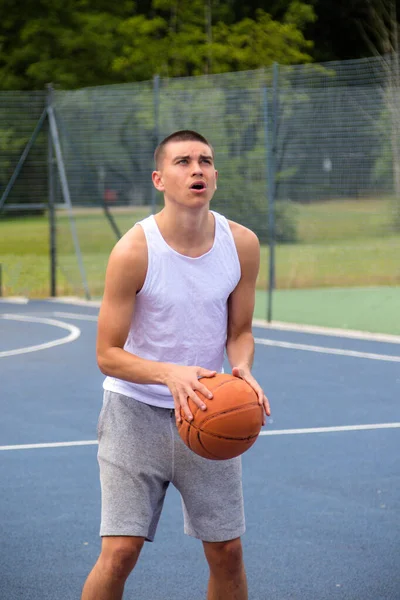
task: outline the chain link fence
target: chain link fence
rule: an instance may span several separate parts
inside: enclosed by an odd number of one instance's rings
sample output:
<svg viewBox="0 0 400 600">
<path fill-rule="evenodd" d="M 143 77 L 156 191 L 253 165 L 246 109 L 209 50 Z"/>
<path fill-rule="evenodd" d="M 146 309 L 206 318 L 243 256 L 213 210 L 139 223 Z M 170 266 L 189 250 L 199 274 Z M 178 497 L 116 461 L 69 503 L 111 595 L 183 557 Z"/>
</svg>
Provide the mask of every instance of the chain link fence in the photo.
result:
<svg viewBox="0 0 400 600">
<path fill-rule="evenodd" d="M 68 207 L 55 158 L 49 162 L 47 126 L 45 122 L 2 207 L 0 230 L 0 260 L 3 266 L 3 294 L 48 295 L 48 234 L 40 216 L 28 220 L 14 215 L 12 206 L 29 203 L 39 206 L 48 202 L 48 168 L 54 173 L 53 199 L 56 205 L 57 293 L 81 295 L 84 291 L 70 224 L 75 227 L 90 297 L 101 297 L 107 257 L 118 236 L 144 216 L 159 209 L 163 200 L 152 187 L 153 153 L 156 143 L 176 129 L 195 129 L 207 137 L 215 150 L 220 183 L 211 207 L 255 230 L 262 244 L 262 263 L 258 285 L 261 296 L 271 282 L 279 290 L 400 284 L 400 167 L 399 130 L 400 124 L 399 77 L 386 59 L 373 59 L 282 67 L 277 65 L 268 69 L 181 79 L 157 79 L 146 82 L 55 92 L 52 99 L 72 206 Z M 46 93 L 6 93 L 0 94 L 0 191 L 3 195 L 46 104 Z M 18 231 L 32 230 L 35 219 L 43 237 L 14 248 L 6 242 L 8 227 L 18 220 Z M 23 279 L 27 257 L 41 256 L 43 273 Z"/>
<path fill-rule="evenodd" d="M 39 121 L 44 121 L 43 116 L 46 105 L 46 92 L 1 92 L 0 97 L 0 196 L 3 200 L 0 206 L 0 249 L 0 265 L 2 272 L 2 294 L 7 295 L 28 295 L 40 289 L 48 291 L 49 272 L 48 259 L 46 255 L 47 268 L 45 272 L 36 270 L 37 259 L 47 250 L 47 244 L 43 242 L 42 236 L 46 237 L 48 227 L 39 216 L 44 213 L 47 203 L 47 181 L 48 175 L 46 125 L 41 128 L 37 128 Z M 34 220 L 41 220 L 38 232 L 23 219 L 19 222 L 21 227 L 12 226 L 16 219 L 16 215 L 33 215 Z M 32 139 L 32 146 L 24 161 L 21 160 L 27 145 Z"/>
</svg>

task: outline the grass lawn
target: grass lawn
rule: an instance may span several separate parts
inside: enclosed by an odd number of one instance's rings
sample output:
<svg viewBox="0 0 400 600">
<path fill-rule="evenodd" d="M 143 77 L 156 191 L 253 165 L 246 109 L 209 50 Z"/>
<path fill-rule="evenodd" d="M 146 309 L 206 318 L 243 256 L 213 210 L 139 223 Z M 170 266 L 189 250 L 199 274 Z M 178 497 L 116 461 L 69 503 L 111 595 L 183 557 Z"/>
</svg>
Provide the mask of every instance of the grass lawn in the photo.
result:
<svg viewBox="0 0 400 600">
<path fill-rule="evenodd" d="M 382 238 L 360 239 L 356 240 L 305 244 L 278 245 L 276 249 L 276 288 L 281 289 L 360 286 L 393 285 L 400 285 L 400 236 L 390 235 Z M 258 286 L 261 290 L 266 288 L 268 279 L 268 267 L 269 253 L 268 248 L 263 247 Z"/>
<path fill-rule="evenodd" d="M 295 244 L 280 244 L 276 246 L 276 294 L 292 289 L 291 300 L 284 301 L 286 320 L 291 320 L 291 305 L 295 306 L 299 300 L 294 291 L 321 288 L 344 288 L 390 286 L 400 286 L 400 233 L 395 232 L 393 226 L 393 202 L 389 199 L 333 201 L 300 206 L 296 207 L 299 242 Z M 0 219 L 0 263 L 2 267 L 2 287 L 4 296 L 23 295 L 31 297 L 47 297 L 49 293 L 49 229 L 47 217 L 40 217 Z M 116 240 L 115 236 L 101 209 L 77 209 L 75 216 L 75 223 L 88 284 L 92 298 L 101 297 L 103 288 L 104 274 L 109 254 Z M 84 295 L 79 267 L 74 248 L 69 219 L 65 211 L 59 211 L 57 217 L 58 295 Z M 124 233 L 138 220 L 150 213 L 146 206 L 130 209 L 114 210 L 113 214 L 120 230 Z M 262 247 L 260 273 L 257 286 L 260 291 L 257 310 L 263 312 L 262 290 L 267 288 L 269 251 L 268 247 Z M 295 318 L 305 319 L 304 314 L 300 312 Z M 285 320 L 283 313 L 278 318 Z"/>
<path fill-rule="evenodd" d="M 357 330 L 395 335 L 400 335 L 400 287 L 367 287 L 306 289 L 276 290 L 272 297 L 272 313 L 274 321 L 280 321 L 318 326 Z M 267 319 L 267 295 L 265 291 L 257 290 L 255 317 L 263 320 Z"/>
<path fill-rule="evenodd" d="M 393 225 L 395 221 L 395 215 L 399 213 L 400 207 L 396 209 L 394 198 L 335 200 L 299 206 L 297 210 L 297 230 L 300 241 L 306 243 L 328 243 L 332 241 L 381 238 L 388 234 L 393 233 Z"/>
</svg>

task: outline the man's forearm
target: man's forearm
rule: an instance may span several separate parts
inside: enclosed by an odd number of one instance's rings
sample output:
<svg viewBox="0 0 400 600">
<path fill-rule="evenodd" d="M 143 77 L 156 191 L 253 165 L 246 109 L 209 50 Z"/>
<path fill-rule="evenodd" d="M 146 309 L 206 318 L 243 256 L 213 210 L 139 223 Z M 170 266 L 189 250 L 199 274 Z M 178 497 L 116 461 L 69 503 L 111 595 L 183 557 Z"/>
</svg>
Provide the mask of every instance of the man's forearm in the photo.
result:
<svg viewBox="0 0 400 600">
<path fill-rule="evenodd" d="M 97 358 L 98 365 L 102 373 L 105 375 L 136 383 L 145 384 L 165 383 L 166 375 L 169 365 L 165 363 L 149 360 L 131 354 L 120 347 L 110 348 L 106 352 L 98 353 Z"/>
<path fill-rule="evenodd" d="M 254 357 L 254 337 L 251 331 L 240 334 L 236 336 L 230 336 L 227 341 L 226 348 L 228 360 L 232 368 L 237 367 L 246 368 L 250 370 L 252 366 Z"/>
</svg>

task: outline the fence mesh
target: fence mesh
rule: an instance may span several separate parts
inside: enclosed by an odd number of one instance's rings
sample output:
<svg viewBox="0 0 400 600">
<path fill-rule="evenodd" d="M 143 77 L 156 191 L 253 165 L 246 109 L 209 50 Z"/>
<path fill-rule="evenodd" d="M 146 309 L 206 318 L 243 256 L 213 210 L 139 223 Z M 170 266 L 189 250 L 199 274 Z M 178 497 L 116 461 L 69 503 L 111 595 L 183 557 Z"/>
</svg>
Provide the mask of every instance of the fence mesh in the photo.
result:
<svg viewBox="0 0 400 600">
<path fill-rule="evenodd" d="M 27 295 L 39 289 L 43 292 L 48 288 L 48 250 L 47 224 L 40 221 L 38 233 L 34 231 L 27 222 L 16 218 L 22 212 L 27 215 L 40 215 L 47 203 L 47 130 L 45 122 L 40 131 L 13 185 L 7 186 L 17 168 L 25 147 L 34 133 L 46 105 L 46 92 L 1 92 L 0 97 L 0 198 L 3 198 L 3 219 L 0 223 L 0 263 L 2 270 L 3 293 L 8 294 L 20 294 Z M 40 278 L 35 271 L 35 265 L 41 261 L 47 268 Z M 32 221 L 39 221 L 37 216 Z M 3 196 L 7 191 L 7 199 Z"/>
<path fill-rule="evenodd" d="M 399 78 L 388 60 L 373 58 L 363 60 L 279 67 L 246 72 L 177 79 L 163 79 L 146 82 L 55 92 L 54 107 L 72 203 L 74 220 L 91 296 L 98 297 L 102 294 L 105 264 L 118 232 L 124 233 L 134 222 L 161 207 L 162 199 L 152 188 L 153 152 L 158 141 L 176 129 L 195 129 L 207 137 L 215 150 L 220 183 L 211 207 L 255 230 L 262 244 L 262 264 L 258 285 L 261 294 L 268 286 L 269 202 L 275 201 L 276 285 L 278 289 L 390 285 L 400 284 L 400 125 Z M 45 94 L 5 93 L 0 95 L 1 192 L 5 189 L 11 172 L 45 105 Z M 58 279 L 59 293 L 82 294 L 82 279 L 71 234 L 71 221 L 65 206 L 59 178 L 56 172 Z M 47 135 L 44 127 L 5 204 L 47 200 Z M 7 294 L 46 295 L 45 285 L 23 282 L 12 274 L 15 265 L 4 243 L 0 259 L 8 276 L 3 278 Z M 34 255 L 35 247 L 29 243 L 29 254 Z"/>
</svg>

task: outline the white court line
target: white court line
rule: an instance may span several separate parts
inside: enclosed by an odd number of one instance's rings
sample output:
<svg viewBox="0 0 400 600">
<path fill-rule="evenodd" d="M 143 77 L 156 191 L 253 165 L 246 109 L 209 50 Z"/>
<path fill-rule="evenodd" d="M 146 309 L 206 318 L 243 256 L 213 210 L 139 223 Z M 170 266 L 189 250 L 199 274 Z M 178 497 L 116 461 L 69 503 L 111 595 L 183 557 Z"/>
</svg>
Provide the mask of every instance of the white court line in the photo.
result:
<svg viewBox="0 0 400 600">
<path fill-rule="evenodd" d="M 386 355 L 382 354 L 370 353 L 321 346 L 317 346 L 305 344 L 300 344 L 288 342 L 272 340 L 267 338 L 255 338 L 255 343 L 268 346 L 307 351 L 312 352 L 352 357 L 390 362 L 400 362 L 400 356 Z M 97 321 L 97 316 L 81 314 L 80 313 L 54 312 L 52 313 L 56 316 L 80 320 Z M 361 338 L 365 340 L 370 338 Z M 376 341 L 384 341 L 382 340 L 373 340 Z"/>
<path fill-rule="evenodd" d="M 81 333 L 80 329 L 75 326 L 58 320 L 30 316 L 11 314 L 2 314 L 0 318 L 8 320 L 25 321 L 38 323 L 42 323 L 68 330 L 70 332 L 67 336 L 48 342 L 36 345 L 24 347 L 12 350 L 0 352 L 0 358 L 23 354 L 42 350 L 50 348 L 75 341 L 79 337 Z"/>
<path fill-rule="evenodd" d="M 327 328 L 316 326 L 303 325 L 291 323 L 286 323 L 275 321 L 269 323 L 263 320 L 257 319 L 253 319 L 253 326 L 269 330 L 277 330 L 290 331 L 316 335 L 347 338 L 396 344 L 400 344 L 400 336 L 389 334 L 383 334 L 353 330 L 349 330 L 336 328 Z M 98 316 L 93 316 L 79 313 L 53 312 L 54 315 L 59 316 L 79 319 L 96 320 Z M 98 306 L 96 303 L 91 306 Z"/>
<path fill-rule="evenodd" d="M 327 336 L 347 338 L 398 344 L 400 343 L 400 335 L 390 334 L 376 333 L 364 331 L 325 327 L 282 322 L 278 321 L 273 321 L 270 323 L 264 320 L 257 319 L 253 319 L 253 325 L 260 328 L 267 329 L 289 331 Z"/>
<path fill-rule="evenodd" d="M 18 445 L 0 446 L 0 451 L 15 450 L 40 449 L 45 448 L 71 447 L 74 446 L 83 446 L 96 445 L 98 444 L 97 440 L 89 440 L 85 441 L 60 442 L 50 443 L 28 444 Z"/>
<path fill-rule="evenodd" d="M 60 317 L 74 319 L 78 320 L 97 321 L 99 317 L 92 315 L 82 314 L 78 313 L 58 312 L 53 312 L 54 315 Z"/>
<path fill-rule="evenodd" d="M 287 435 L 300 434 L 323 433 L 351 431 L 373 430 L 382 429 L 391 429 L 400 428 L 400 423 L 384 423 L 380 424 L 372 424 L 364 425 L 344 426 L 323 427 L 315 428 L 292 429 L 280 430 L 264 430 L 260 432 L 259 436 Z"/>
<path fill-rule="evenodd" d="M 29 300 L 28 298 L 22 297 L 1 297 L 0 299 L 0 303 L 20 304 L 28 304 Z"/>
<path fill-rule="evenodd" d="M 400 362 L 400 356 L 396 356 L 363 352 L 326 347 L 303 344 L 299 344 L 288 342 L 278 341 L 265 338 L 255 338 L 255 343 L 269 346 L 300 350 L 319 353 L 346 356 L 357 358 L 390 362 Z M 81 320 L 97 321 L 97 316 L 74 313 L 58 312 L 52 313 L 56 316 Z"/>
<path fill-rule="evenodd" d="M 358 339 L 363 339 L 373 341 L 379 341 L 398 344 L 400 341 L 400 335 L 377 333 L 365 331 L 340 328 L 336 328 L 286 322 L 276 321 L 269 322 L 264 319 L 253 318 L 253 326 L 268 329 L 274 329 L 316 334 L 319 335 L 340 337 Z M 102 300 L 90 301 L 75 297 L 60 297 L 56 298 L 47 298 L 46 301 L 56 303 L 62 303 L 80 306 L 100 307 Z"/>
<path fill-rule="evenodd" d="M 400 428 L 400 423 L 383 423 L 381 424 L 358 425 L 350 426 L 339 426 L 314 428 L 275 430 L 268 431 L 264 430 L 260 432 L 259 436 L 271 436 L 300 434 L 323 433 L 335 432 L 354 431 L 368 430 L 391 429 Z M 80 441 L 62 442 L 48 443 L 30 444 L 16 445 L 0 446 L 0 451 L 20 450 L 39 449 L 63 447 L 84 446 L 96 445 L 98 444 L 97 440 L 88 440 L 86 441 Z"/>
<path fill-rule="evenodd" d="M 46 298 L 47 303 L 48 302 L 66 304 L 79 306 L 100 307 L 101 303 L 101 300 L 87 300 L 76 297 L 58 297 L 54 298 L 50 297 L 51 298 Z"/>
<path fill-rule="evenodd" d="M 392 362 L 400 362 L 400 356 L 369 353 L 327 347 L 293 343 L 260 338 L 255 338 L 255 343 L 268 346 L 279 347 L 287 349 L 292 349 L 327 354 L 346 356 L 365 359 Z"/>
</svg>

